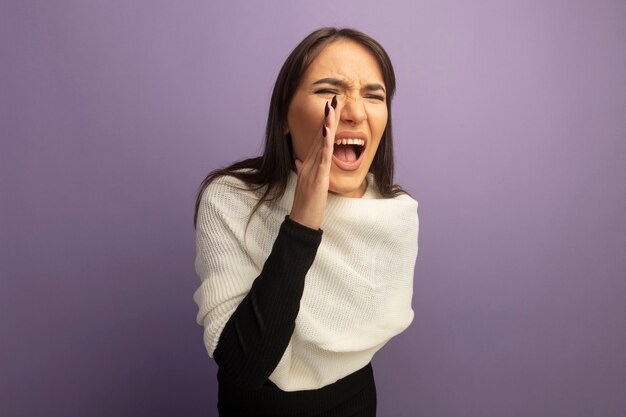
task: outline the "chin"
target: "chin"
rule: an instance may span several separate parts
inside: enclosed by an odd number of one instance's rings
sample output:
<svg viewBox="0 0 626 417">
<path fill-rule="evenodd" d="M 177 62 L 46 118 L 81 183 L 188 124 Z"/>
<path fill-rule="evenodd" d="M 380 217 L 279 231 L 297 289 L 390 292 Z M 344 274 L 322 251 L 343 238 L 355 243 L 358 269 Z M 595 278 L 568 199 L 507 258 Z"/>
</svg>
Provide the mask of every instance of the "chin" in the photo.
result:
<svg viewBox="0 0 626 417">
<path fill-rule="evenodd" d="M 367 185 L 365 182 L 365 175 L 335 175 L 331 174 L 329 187 L 329 191 L 335 194 L 347 197 L 359 198 L 364 194 Z"/>
</svg>

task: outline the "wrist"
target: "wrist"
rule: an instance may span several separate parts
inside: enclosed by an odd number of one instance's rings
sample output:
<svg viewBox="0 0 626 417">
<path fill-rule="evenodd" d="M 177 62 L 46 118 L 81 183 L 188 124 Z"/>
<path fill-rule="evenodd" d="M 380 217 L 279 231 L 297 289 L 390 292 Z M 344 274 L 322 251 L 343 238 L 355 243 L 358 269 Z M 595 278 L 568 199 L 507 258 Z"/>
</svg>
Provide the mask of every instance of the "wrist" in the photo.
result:
<svg viewBox="0 0 626 417">
<path fill-rule="evenodd" d="M 288 216 L 289 219 L 301 225 L 309 228 L 315 230 L 319 230 L 320 226 L 320 223 L 307 218 L 305 217 L 307 216 L 300 216 L 292 211 Z"/>
</svg>

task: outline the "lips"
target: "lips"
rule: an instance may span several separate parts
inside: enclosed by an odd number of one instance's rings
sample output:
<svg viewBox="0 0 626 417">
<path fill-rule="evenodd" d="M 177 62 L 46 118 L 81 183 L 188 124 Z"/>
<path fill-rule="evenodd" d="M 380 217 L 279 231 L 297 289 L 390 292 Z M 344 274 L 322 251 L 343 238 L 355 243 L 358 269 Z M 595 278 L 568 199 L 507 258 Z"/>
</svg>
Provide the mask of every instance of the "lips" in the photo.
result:
<svg viewBox="0 0 626 417">
<path fill-rule="evenodd" d="M 358 169 L 362 162 L 368 140 L 366 134 L 360 132 L 343 131 L 335 135 L 335 147 L 332 160 L 337 167 L 345 171 L 354 171 Z M 352 148 L 361 147 L 358 157 L 356 157 L 357 152 Z"/>
</svg>

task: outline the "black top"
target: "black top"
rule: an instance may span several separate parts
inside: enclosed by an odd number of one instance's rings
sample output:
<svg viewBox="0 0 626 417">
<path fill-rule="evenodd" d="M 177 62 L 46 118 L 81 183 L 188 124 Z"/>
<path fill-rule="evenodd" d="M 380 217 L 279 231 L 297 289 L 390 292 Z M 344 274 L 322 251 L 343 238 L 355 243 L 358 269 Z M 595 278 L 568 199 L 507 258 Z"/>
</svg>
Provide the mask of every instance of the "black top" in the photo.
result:
<svg viewBox="0 0 626 417">
<path fill-rule="evenodd" d="M 249 292 L 226 323 L 214 353 L 214 358 L 219 367 L 218 376 L 218 408 L 220 417 L 241 416 L 253 416 L 346 417 L 368 410 L 364 416 L 374 416 L 376 408 L 376 393 L 371 364 L 331 384 L 316 390 L 293 391 L 289 392 L 283 391 L 268 379 L 282 357 L 294 330 L 305 283 L 305 277 L 314 260 L 322 238 L 322 231 L 312 229 L 291 220 L 287 216 L 281 226 L 271 252 L 259 276 L 255 279 Z"/>
</svg>

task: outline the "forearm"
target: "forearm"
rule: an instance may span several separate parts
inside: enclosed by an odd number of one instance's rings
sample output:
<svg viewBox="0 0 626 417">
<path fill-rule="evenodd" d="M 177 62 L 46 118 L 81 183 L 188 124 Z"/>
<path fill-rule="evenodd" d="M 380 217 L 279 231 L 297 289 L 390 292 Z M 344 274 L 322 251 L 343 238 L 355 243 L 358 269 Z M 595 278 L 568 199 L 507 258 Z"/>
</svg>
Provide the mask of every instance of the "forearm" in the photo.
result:
<svg viewBox="0 0 626 417">
<path fill-rule="evenodd" d="M 322 231 L 308 228 L 287 218 L 282 224 L 270 254 L 264 265 L 261 274 L 255 279 L 249 292 L 239 305 L 227 322 L 220 336 L 214 355 L 216 362 L 232 382 L 250 388 L 260 387 L 269 377 L 282 357 L 294 330 L 305 282 L 305 277 L 314 259 L 321 241 Z"/>
</svg>

